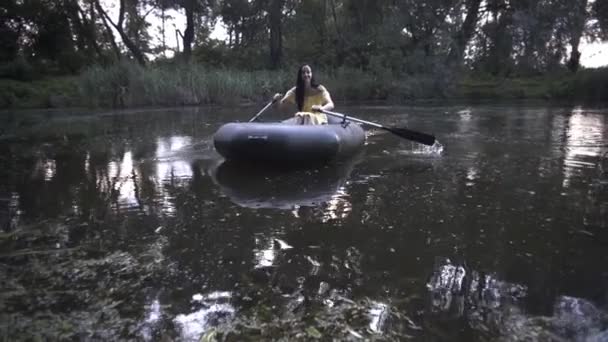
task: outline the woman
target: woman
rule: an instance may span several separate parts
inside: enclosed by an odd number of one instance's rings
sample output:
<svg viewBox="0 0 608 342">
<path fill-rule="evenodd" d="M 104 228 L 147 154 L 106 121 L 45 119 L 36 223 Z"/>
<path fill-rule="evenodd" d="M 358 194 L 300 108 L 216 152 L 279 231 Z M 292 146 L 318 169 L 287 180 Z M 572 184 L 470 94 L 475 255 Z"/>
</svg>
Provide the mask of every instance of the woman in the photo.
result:
<svg viewBox="0 0 608 342">
<path fill-rule="evenodd" d="M 295 115 L 299 124 L 328 124 L 327 116 L 319 111 L 322 110 L 331 110 L 335 107 L 329 93 L 325 87 L 315 82 L 310 65 L 305 64 L 299 68 L 297 76 L 296 86 L 289 90 L 284 96 L 278 92 L 273 98 L 273 101 L 276 101 L 276 106 L 280 108 L 287 102 L 297 105 L 298 111 Z"/>
</svg>

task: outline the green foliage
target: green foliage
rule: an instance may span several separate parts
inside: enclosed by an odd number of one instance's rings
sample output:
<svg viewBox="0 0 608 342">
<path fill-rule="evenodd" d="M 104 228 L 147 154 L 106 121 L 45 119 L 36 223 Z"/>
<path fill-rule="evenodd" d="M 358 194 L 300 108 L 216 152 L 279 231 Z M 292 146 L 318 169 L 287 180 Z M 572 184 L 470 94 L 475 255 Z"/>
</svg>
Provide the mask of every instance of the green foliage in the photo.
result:
<svg viewBox="0 0 608 342">
<path fill-rule="evenodd" d="M 307 1 L 285 0 L 254 0 L 156 1 L 132 0 L 121 2 L 118 12 L 123 14 L 117 22 L 114 18 L 123 46 L 108 29 L 109 21 L 100 2 L 68 0 L 57 2 L 39 0 L 25 1 L 9 0 L 0 5 L 0 43 L 3 47 L 0 60 L 12 61 L 20 55 L 32 64 L 41 65 L 44 73 L 76 73 L 84 67 L 108 60 L 108 56 L 135 58 L 145 65 L 144 53 L 164 54 L 166 46 L 153 47 L 150 34 L 151 16 L 166 18 L 166 9 L 184 9 L 189 13 L 188 30 L 177 28 L 188 43 L 194 42 L 195 61 L 209 66 L 255 70 L 306 62 L 327 69 L 351 68 L 367 71 L 375 69 L 380 65 L 393 73 L 436 74 L 437 64 L 447 64 L 450 53 L 462 56 L 464 47 L 468 46 L 467 59 L 471 68 L 496 75 L 538 75 L 554 71 L 572 59 L 568 51 L 575 51 L 587 24 L 595 23 L 593 35 L 601 38 L 599 31 L 606 31 L 606 0 L 593 1 L 586 11 L 587 1 L 564 1 L 560 0 L 524 1 L 493 0 L 481 8 L 472 5 L 477 1 L 438 0 L 389 2 L 342 0 L 315 0 Z M 221 42 L 210 39 L 209 33 L 218 19 L 227 29 L 228 38 Z M 472 20 L 467 31 L 462 22 L 470 13 Z M 161 40 L 165 41 L 167 30 L 163 28 Z M 190 53 L 182 53 L 180 57 L 188 58 Z M 186 34 L 195 31 L 192 39 Z"/>
<path fill-rule="evenodd" d="M 602 101 L 603 102 L 608 101 L 608 67 L 596 69 L 585 69 L 556 81 L 553 86 L 552 95 L 556 98 L 576 100 L 582 100 L 596 102 Z"/>
<path fill-rule="evenodd" d="M 604 37 L 608 37 L 608 1 L 604 0 L 596 0 L 592 6 L 592 11 L 594 15 L 598 21 L 599 27 L 603 36 Z"/>
<path fill-rule="evenodd" d="M 209 68 L 199 64 L 161 64 L 145 68 L 131 62 L 124 62 L 107 68 L 98 66 L 88 69 L 79 79 L 81 94 L 86 103 L 92 106 L 114 107 L 150 105 L 154 106 L 235 103 L 246 101 L 267 101 L 275 92 L 284 92 L 295 84 L 295 76 L 290 70 L 278 71 L 248 71 L 219 68 Z M 369 71 L 344 67 L 333 70 L 316 70 L 316 78 L 327 87 L 336 101 L 385 100 L 399 101 L 422 98 L 443 98 L 446 93 L 446 85 L 434 74 L 403 75 L 394 73 L 377 62 L 372 62 Z"/>
<path fill-rule="evenodd" d="M 281 72 L 259 71 L 236 71 L 225 69 L 210 69 L 198 64 L 165 64 L 144 68 L 132 62 L 124 62 L 107 67 L 96 66 L 89 69 L 80 76 L 79 81 L 82 97 L 88 99 L 87 103 L 93 106 L 114 107 L 152 105 L 183 105 L 229 103 L 235 103 L 269 98 L 272 93 L 287 86 L 286 77 Z"/>
<path fill-rule="evenodd" d="M 22 57 L 20 57 L 11 61 L 0 63 L 0 78 L 6 78 L 14 80 L 25 81 L 30 81 L 34 79 L 39 77 L 39 76 L 34 67 Z"/>
<path fill-rule="evenodd" d="M 54 78 L 46 78 L 29 82 L 18 81 L 6 79 L 0 79 L 0 108 L 34 108 L 63 107 L 79 105 L 79 97 L 77 85 L 73 77 L 56 77 Z"/>
<path fill-rule="evenodd" d="M 133 62 L 124 62 L 107 67 L 97 66 L 89 68 L 80 77 L 46 78 L 31 82 L 0 79 L 0 108 L 62 107 L 71 106 L 104 107 L 161 106 L 239 103 L 251 101 L 265 102 L 276 92 L 283 92 L 292 86 L 295 81 L 293 73 L 285 71 L 241 71 L 218 68 L 213 69 L 197 64 L 161 64 L 145 68 Z M 344 67 L 333 70 L 316 70 L 316 77 L 328 88 L 337 104 L 352 101 L 381 100 L 400 102 L 413 100 L 450 98 L 475 100 L 488 99 L 553 99 L 577 101 L 606 101 L 608 92 L 608 68 L 583 70 L 573 74 L 563 71 L 550 76 L 508 78 L 472 73 L 461 80 L 451 81 L 448 71 L 440 70 L 435 73 L 420 74 L 393 73 L 390 69 L 376 65 L 369 71 Z"/>
<path fill-rule="evenodd" d="M 598 69 L 584 69 L 575 74 L 571 74 L 564 71 L 552 75 L 521 78 L 506 78 L 491 76 L 471 75 L 467 77 L 457 85 L 450 97 L 474 100 L 501 99 L 509 100 L 518 99 L 538 99 L 567 101 L 608 102 L 608 67 Z"/>
<path fill-rule="evenodd" d="M 28 82 L 0 79 L 0 108 L 62 107 L 69 106 L 108 107 L 165 106 L 239 103 L 252 101 L 265 102 L 276 92 L 284 92 L 294 84 L 296 78 L 289 70 L 279 71 L 242 71 L 219 68 L 211 68 L 198 64 L 179 64 L 163 63 L 145 68 L 134 62 L 124 62 L 111 66 L 95 66 L 88 69 L 79 77 L 49 78 Z M 317 79 L 328 88 L 333 98 L 338 104 L 350 101 L 381 100 L 399 102 L 423 99 L 438 99 L 449 98 L 474 100 L 491 99 L 553 99 L 577 101 L 606 101 L 608 92 L 608 68 L 583 70 L 573 75 L 565 70 L 548 76 L 506 78 L 474 72 L 461 79 L 438 67 L 435 73 L 396 73 L 372 61 L 369 71 L 344 67 L 331 70 L 315 70 Z"/>
<path fill-rule="evenodd" d="M 489 77 L 467 78 L 458 84 L 453 95 L 457 98 L 462 98 L 470 100 L 479 100 L 500 99 L 507 100 L 530 99 L 548 99 L 551 95 L 551 82 L 541 77 L 507 79 L 500 77 L 491 76 Z"/>
<path fill-rule="evenodd" d="M 576 50 L 583 34 L 589 34 L 596 38 L 605 37 L 606 0 L 598 0 L 585 7 L 586 1 L 567 2 L 559 0 L 527 1 L 492 0 L 480 8 L 478 0 L 440 0 L 387 2 L 344 0 L 254 0 L 156 1 L 132 0 L 121 2 L 118 12 L 124 14 L 117 20 L 106 13 L 101 2 L 68 0 L 57 2 L 42 0 L 23 1 L 9 0 L 0 4 L 0 77 L 21 81 L 39 80 L 52 75 L 78 74 L 79 103 L 94 106 L 181 105 L 265 100 L 273 92 L 282 91 L 293 84 L 293 74 L 297 66 L 309 62 L 337 100 L 402 100 L 426 98 L 493 96 L 510 98 L 550 97 L 557 92 L 573 91 L 572 97 L 579 98 L 596 93 L 594 86 L 583 94 L 578 91 L 588 85 L 602 84 L 590 70 L 574 78 L 565 73 L 567 61 L 569 70 L 577 71 L 579 59 Z M 151 47 L 153 38 L 149 35 L 150 15 L 166 18 L 166 9 L 184 9 L 189 13 L 188 34 L 179 27 L 183 40 L 194 43 L 192 53 L 183 52 L 170 59 L 154 60 L 143 53 L 164 54 L 167 46 Z M 2 95 L 2 106 L 13 106 L 23 101 L 56 105 L 57 101 L 30 100 L 39 96 L 24 96 L 24 89 L 14 89 Z M 478 77 L 462 81 L 462 73 L 468 71 L 481 75 L 490 74 L 500 86 L 478 85 Z M 228 37 L 223 41 L 208 38 L 211 29 L 218 20 L 227 28 Z M 548 74 L 560 75 L 564 82 L 546 81 Z M 119 36 L 108 28 L 112 25 L 120 32 Z M 132 64 L 134 59 L 148 68 Z M 170 30 L 164 29 L 159 34 L 166 36 Z M 525 85 L 513 80 L 527 79 Z M 568 88 L 579 83 L 582 88 Z"/>
</svg>

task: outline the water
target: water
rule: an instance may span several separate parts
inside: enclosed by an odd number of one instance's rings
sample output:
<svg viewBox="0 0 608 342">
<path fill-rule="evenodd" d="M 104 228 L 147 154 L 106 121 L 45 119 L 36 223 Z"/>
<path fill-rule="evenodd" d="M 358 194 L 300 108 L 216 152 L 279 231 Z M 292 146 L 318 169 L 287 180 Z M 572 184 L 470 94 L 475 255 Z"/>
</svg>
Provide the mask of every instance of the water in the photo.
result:
<svg viewBox="0 0 608 342">
<path fill-rule="evenodd" d="M 0 112 L 0 336 L 12 340 L 30 339 L 181 340 L 340 339 L 472 341 L 501 339 L 507 341 L 536 340 L 608 341 L 608 253 L 608 109 L 522 105 L 430 106 L 414 107 L 361 106 L 340 108 L 341 112 L 389 126 L 402 126 L 436 135 L 440 143 L 431 147 L 415 144 L 384 131 L 370 130 L 364 151 L 351 160 L 330 167 L 286 172 L 261 166 L 248 168 L 224 163 L 214 151 L 210 138 L 221 123 L 233 120 L 245 121 L 259 109 L 251 107 L 219 108 L 213 107 L 98 113 Z M 261 118 L 278 118 L 270 112 Z"/>
</svg>

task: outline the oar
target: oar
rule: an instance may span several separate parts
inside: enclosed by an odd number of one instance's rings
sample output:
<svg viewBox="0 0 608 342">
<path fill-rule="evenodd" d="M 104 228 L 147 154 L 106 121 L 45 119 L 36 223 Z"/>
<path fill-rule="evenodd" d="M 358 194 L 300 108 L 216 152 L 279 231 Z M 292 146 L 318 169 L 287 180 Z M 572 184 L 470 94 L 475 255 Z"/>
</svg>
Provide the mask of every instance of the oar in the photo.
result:
<svg viewBox="0 0 608 342">
<path fill-rule="evenodd" d="M 252 118 L 248 121 L 250 122 L 252 122 L 254 121 L 264 112 L 276 101 L 274 100 L 273 100 L 270 102 L 263 108 Z"/>
<path fill-rule="evenodd" d="M 400 127 L 386 127 L 381 125 L 377 123 L 371 122 L 348 116 L 344 114 L 333 112 L 326 110 L 320 109 L 320 112 L 337 117 L 356 122 L 379 128 L 390 132 L 405 139 L 411 140 L 417 142 L 427 145 L 433 145 L 436 139 L 433 135 L 415 131 Z"/>
</svg>

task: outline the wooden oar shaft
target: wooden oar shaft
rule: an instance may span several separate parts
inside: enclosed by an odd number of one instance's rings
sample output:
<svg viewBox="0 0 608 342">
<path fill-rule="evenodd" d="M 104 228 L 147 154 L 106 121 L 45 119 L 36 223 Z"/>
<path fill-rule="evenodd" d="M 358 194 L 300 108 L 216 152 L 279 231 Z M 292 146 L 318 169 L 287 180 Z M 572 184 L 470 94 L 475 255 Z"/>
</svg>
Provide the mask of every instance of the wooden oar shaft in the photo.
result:
<svg viewBox="0 0 608 342">
<path fill-rule="evenodd" d="M 256 114 L 253 118 L 249 120 L 249 122 L 253 122 L 254 121 L 274 103 L 274 101 L 272 101 L 270 102 Z"/>
<path fill-rule="evenodd" d="M 342 118 L 346 120 L 357 122 L 385 130 L 390 132 L 405 139 L 412 140 L 424 144 L 429 145 L 433 145 L 436 140 L 434 136 L 426 133 L 418 132 L 405 128 L 390 127 L 386 127 L 376 123 L 367 121 L 352 117 L 350 117 L 344 114 L 329 111 L 321 109 L 320 111 L 326 114 Z"/>
<path fill-rule="evenodd" d="M 326 114 L 331 115 L 337 117 L 344 118 L 344 119 L 372 126 L 379 128 L 385 128 L 385 127 L 379 124 L 371 122 L 356 118 L 348 116 L 345 114 L 343 114 L 326 110 L 321 109 L 320 111 Z"/>
</svg>

